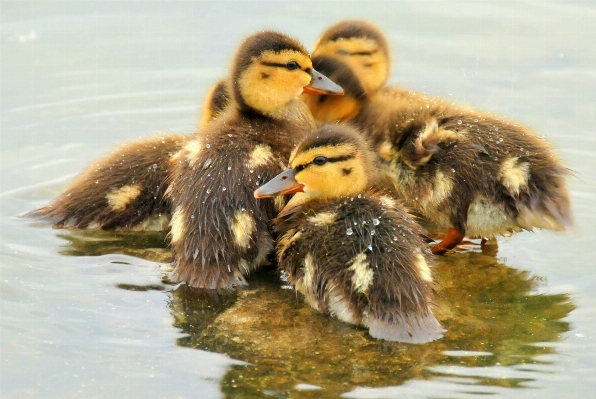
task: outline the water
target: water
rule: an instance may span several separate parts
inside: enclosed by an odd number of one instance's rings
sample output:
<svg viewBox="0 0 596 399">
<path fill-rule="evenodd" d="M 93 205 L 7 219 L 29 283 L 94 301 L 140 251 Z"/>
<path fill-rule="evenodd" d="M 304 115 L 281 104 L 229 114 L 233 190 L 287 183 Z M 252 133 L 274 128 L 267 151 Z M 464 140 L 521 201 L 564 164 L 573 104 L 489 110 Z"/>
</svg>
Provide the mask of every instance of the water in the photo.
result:
<svg viewBox="0 0 596 399">
<path fill-rule="evenodd" d="M 319 2 L 184 2 L 2 1 L 0 19 L 1 72 L 0 229 L 0 394 L 1 398 L 230 397 L 469 398 L 473 397 L 526 398 L 592 397 L 596 389 L 595 331 L 596 324 L 595 217 L 591 204 L 596 200 L 596 101 L 595 6 L 590 2 L 442 2 L 438 1 L 351 3 Z M 577 229 L 570 234 L 526 233 L 500 239 L 498 250 L 474 247 L 436 262 L 436 274 L 441 287 L 436 314 L 448 331 L 443 339 L 426 345 L 410 346 L 371 340 L 365 332 L 312 311 L 269 270 L 252 277 L 250 289 L 233 296 L 216 298 L 167 283 L 169 250 L 162 234 L 98 233 L 56 230 L 27 223 L 16 215 L 49 202 L 83 166 L 127 140 L 172 132 L 192 132 L 199 118 L 200 102 L 210 86 L 225 73 L 235 48 L 243 36 L 266 27 L 288 32 L 309 47 L 324 28 L 340 19 L 365 17 L 383 28 L 391 40 L 394 59 L 393 82 L 489 110 L 527 124 L 556 144 L 575 176 L 570 181 Z"/>
</svg>

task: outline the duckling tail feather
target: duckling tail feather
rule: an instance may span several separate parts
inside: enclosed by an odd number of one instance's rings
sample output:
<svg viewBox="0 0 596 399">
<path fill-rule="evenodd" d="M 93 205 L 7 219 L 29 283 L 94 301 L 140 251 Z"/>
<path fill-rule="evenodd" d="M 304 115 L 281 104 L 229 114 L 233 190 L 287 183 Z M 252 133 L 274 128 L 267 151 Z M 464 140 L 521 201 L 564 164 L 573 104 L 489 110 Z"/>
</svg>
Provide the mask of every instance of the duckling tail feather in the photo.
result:
<svg viewBox="0 0 596 399">
<path fill-rule="evenodd" d="M 371 315 L 369 318 L 369 333 L 373 338 L 382 339 L 389 341 L 401 342 L 415 344 L 425 343 L 433 341 L 442 337 L 445 330 L 441 326 L 431 311 L 419 314 L 394 315 L 390 320 L 387 316 L 383 318 L 378 318 Z"/>
</svg>

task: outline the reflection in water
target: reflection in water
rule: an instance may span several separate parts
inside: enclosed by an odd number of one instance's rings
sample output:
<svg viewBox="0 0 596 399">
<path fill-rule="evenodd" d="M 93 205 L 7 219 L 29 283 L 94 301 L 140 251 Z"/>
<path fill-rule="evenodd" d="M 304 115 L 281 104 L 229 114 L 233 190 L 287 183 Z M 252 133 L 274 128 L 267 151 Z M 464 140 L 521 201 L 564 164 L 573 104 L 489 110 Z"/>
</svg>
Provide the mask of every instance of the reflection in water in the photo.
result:
<svg viewBox="0 0 596 399">
<path fill-rule="evenodd" d="M 574 307 L 567 295 L 532 295 L 539 281 L 528 273 L 507 266 L 499 262 L 489 247 L 483 252 L 473 250 L 435 258 L 435 275 L 440 289 L 435 313 L 447 331 L 441 340 L 421 345 L 409 345 L 372 339 L 365 330 L 345 324 L 315 311 L 290 289 L 284 289 L 274 270 L 264 270 L 251 277 L 249 288 L 234 295 L 217 295 L 182 285 L 171 291 L 170 305 L 176 326 L 189 335 L 178 340 L 178 345 L 222 353 L 251 364 L 251 366 L 234 366 L 225 376 L 221 386 L 225 396 L 234 398 L 275 397 L 309 398 L 335 397 L 363 386 L 376 387 L 396 386 L 413 379 L 440 379 L 473 388 L 476 393 L 491 393 L 489 387 L 524 388 L 542 374 L 517 372 L 503 378 L 500 369 L 531 364 L 534 371 L 547 364 L 541 355 L 554 353 L 551 342 L 558 341 L 569 328 L 568 323 L 561 321 Z M 99 255 L 109 253 L 124 253 L 160 262 L 168 261 L 170 253 L 161 234 L 73 232 L 61 236 L 69 240 L 69 245 L 62 253 L 70 255 Z M 160 289 L 156 287 L 122 287 L 126 289 Z M 318 387 L 323 390 L 306 389 Z"/>
<path fill-rule="evenodd" d="M 111 254 L 121 254 L 134 256 L 153 261 L 163 263 L 171 262 L 171 252 L 164 232 L 153 231 L 143 232 L 120 232 L 97 230 L 62 230 L 65 232 L 58 234 L 58 237 L 69 241 L 59 253 L 63 255 L 72 256 L 95 256 Z"/>
</svg>

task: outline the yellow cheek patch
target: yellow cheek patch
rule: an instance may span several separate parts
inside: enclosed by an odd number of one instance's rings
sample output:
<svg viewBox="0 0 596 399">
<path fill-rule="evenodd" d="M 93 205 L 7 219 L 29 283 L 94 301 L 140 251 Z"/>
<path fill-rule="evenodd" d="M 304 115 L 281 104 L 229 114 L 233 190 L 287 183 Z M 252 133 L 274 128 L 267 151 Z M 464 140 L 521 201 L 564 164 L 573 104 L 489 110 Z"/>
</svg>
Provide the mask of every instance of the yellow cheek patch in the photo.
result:
<svg viewBox="0 0 596 399">
<path fill-rule="evenodd" d="M 363 155 L 351 144 L 341 144 L 316 147 L 303 153 L 297 153 L 291 164 L 295 167 L 299 165 L 310 165 L 295 174 L 296 181 L 303 185 L 304 193 L 313 196 L 331 198 L 354 195 L 365 190 L 368 184 L 368 177 L 365 170 Z M 319 166 L 310 163 L 318 156 L 324 156 L 328 158 L 343 158 L 347 156 L 350 158 L 341 161 L 329 162 Z"/>
<path fill-rule="evenodd" d="M 136 184 L 134 185 L 127 185 L 120 188 L 114 188 L 105 196 L 108 203 L 113 211 L 121 211 L 125 209 L 129 203 L 138 197 L 141 193 L 141 184 Z"/>
<path fill-rule="evenodd" d="M 238 210 L 235 214 L 230 226 L 234 237 L 235 242 L 239 247 L 244 249 L 248 248 L 252 239 L 252 236 L 256 228 L 254 219 L 250 216 L 247 212 Z"/>
<path fill-rule="evenodd" d="M 311 75 L 301 69 L 289 70 L 283 66 L 291 61 L 296 61 L 303 68 L 311 67 L 312 63 L 306 55 L 296 51 L 286 50 L 281 52 L 266 51 L 258 58 L 253 59 L 251 64 L 240 75 L 238 83 L 242 97 L 247 105 L 265 114 L 269 114 L 285 106 L 291 101 L 298 98 L 304 88 L 311 80 Z M 277 64 L 272 66 L 267 64 Z"/>
<path fill-rule="evenodd" d="M 248 160 L 246 164 L 247 168 L 251 168 L 250 169 L 265 165 L 269 163 L 274 160 L 274 154 L 273 154 L 270 146 L 262 144 L 255 147 L 251 153 Z"/>
<path fill-rule="evenodd" d="M 528 162 L 518 162 L 518 157 L 513 157 L 504 161 L 501 165 L 499 173 L 499 177 L 502 183 L 512 195 L 518 195 L 521 189 L 524 189 L 527 185 L 530 173 L 530 166 Z"/>
</svg>

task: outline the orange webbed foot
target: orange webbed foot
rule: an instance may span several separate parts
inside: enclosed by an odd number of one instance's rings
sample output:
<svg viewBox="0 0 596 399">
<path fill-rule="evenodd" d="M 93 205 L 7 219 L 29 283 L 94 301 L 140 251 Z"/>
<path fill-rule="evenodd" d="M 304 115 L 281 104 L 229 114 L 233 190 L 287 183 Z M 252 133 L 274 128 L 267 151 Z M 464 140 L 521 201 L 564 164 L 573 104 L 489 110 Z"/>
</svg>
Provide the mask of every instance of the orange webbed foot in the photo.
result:
<svg viewBox="0 0 596 399">
<path fill-rule="evenodd" d="M 465 235 L 465 233 L 451 227 L 443 239 L 437 244 L 431 247 L 432 253 L 436 255 L 443 255 L 448 251 L 454 248 L 461 243 Z"/>
</svg>

